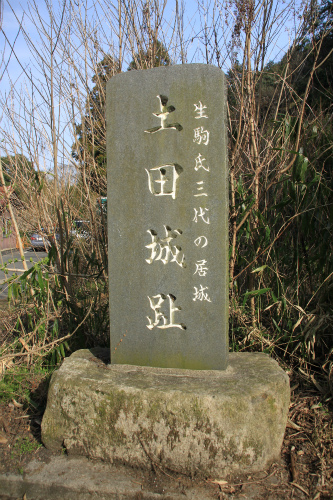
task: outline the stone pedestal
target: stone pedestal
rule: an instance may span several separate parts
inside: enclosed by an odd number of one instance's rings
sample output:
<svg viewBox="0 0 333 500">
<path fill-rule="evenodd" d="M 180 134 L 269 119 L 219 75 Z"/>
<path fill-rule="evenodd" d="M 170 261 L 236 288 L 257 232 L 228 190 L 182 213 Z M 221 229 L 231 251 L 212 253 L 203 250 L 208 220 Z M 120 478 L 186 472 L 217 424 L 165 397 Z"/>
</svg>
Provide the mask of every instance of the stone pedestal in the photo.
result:
<svg viewBox="0 0 333 500">
<path fill-rule="evenodd" d="M 228 368 L 223 371 L 202 371 L 106 364 L 100 359 L 108 353 L 102 350 L 80 350 L 65 360 L 60 369 L 53 374 L 50 386 L 47 407 L 42 424 L 42 439 L 47 449 L 58 450 L 64 446 L 69 454 L 78 454 L 111 462 L 119 461 L 134 467 L 151 468 L 153 462 L 164 468 L 190 475 L 223 476 L 237 471 L 248 472 L 262 469 L 271 461 L 279 457 L 286 424 L 290 395 L 288 375 L 268 355 L 260 353 L 244 353 L 230 354 Z"/>
</svg>

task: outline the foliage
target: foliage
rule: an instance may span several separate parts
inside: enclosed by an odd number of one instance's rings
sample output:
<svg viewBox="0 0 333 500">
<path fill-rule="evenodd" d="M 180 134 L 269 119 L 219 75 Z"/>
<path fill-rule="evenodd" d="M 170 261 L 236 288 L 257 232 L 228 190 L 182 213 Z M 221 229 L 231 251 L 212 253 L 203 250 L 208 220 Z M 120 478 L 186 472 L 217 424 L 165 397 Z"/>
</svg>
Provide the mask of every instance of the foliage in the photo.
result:
<svg viewBox="0 0 333 500">
<path fill-rule="evenodd" d="M 333 220 L 332 189 L 333 132 L 331 114 L 331 84 L 328 80 L 331 70 L 332 59 L 326 57 L 330 53 L 332 13 L 326 2 L 320 10 L 322 23 L 306 18 L 305 28 L 307 36 L 293 46 L 279 63 L 268 63 L 262 71 L 252 72 L 244 89 L 240 85 L 244 68 L 236 62 L 229 73 L 230 134 L 229 139 L 231 166 L 231 291 L 231 328 L 233 349 L 259 349 L 283 358 L 292 366 L 310 368 L 328 379 L 332 364 L 330 357 L 333 347 L 330 333 L 333 321 L 332 283 L 333 269 L 332 224 Z M 248 108 L 247 116 L 239 112 L 239 103 Z"/>
<path fill-rule="evenodd" d="M 23 366 L 16 366 L 8 369 L 0 380 L 0 402 L 4 403 L 15 402 L 16 405 L 20 405 L 36 407 L 37 403 L 32 395 L 36 391 L 37 387 L 45 381 L 48 381 L 52 372 L 48 367 L 43 367 L 41 363 L 34 363 L 31 367 Z"/>
<path fill-rule="evenodd" d="M 0 158 L 1 162 L 6 186 L 11 186 L 20 200 L 25 200 L 24 192 L 22 189 L 22 179 L 24 179 L 24 183 L 28 183 L 33 181 L 35 175 L 35 171 L 32 162 L 27 159 L 24 155 L 20 154 L 16 154 Z"/>
<path fill-rule="evenodd" d="M 67 243 L 68 245 L 63 255 L 64 259 L 70 259 L 69 276 L 70 287 L 64 286 L 56 270 L 56 246 L 52 246 L 46 258 L 40 260 L 20 276 L 13 275 L 6 280 L 9 287 L 8 298 L 15 310 L 15 320 L 11 330 L 12 342 L 7 342 L 0 350 L 0 361 L 10 369 L 13 361 L 24 359 L 28 367 L 34 367 L 52 371 L 63 359 L 66 355 L 76 349 L 108 344 L 108 327 L 109 323 L 107 292 L 107 283 L 103 276 L 103 270 L 95 253 L 89 249 L 90 243 L 73 235 Z M 8 387 L 3 392 L 11 397 L 16 389 L 16 384 L 12 390 L 9 383 L 10 371 L 3 380 L 4 387 Z M 7 273 L 5 265 L 2 270 Z M 21 380 L 17 381 L 21 388 Z M 68 290 L 73 290 L 69 295 Z M 20 398 L 25 395 L 20 393 Z"/>
<path fill-rule="evenodd" d="M 18 458 L 20 461 L 24 455 L 29 454 L 35 451 L 43 445 L 34 440 L 30 440 L 29 437 L 22 437 L 17 439 L 13 447 L 12 454 L 12 458 Z"/>
<path fill-rule="evenodd" d="M 325 109 L 332 104 L 333 92 L 333 87 L 332 83 L 333 73 L 333 5 L 331 0 L 325 0 L 319 5 L 314 7 L 309 11 L 303 39 L 297 46 L 297 52 L 293 58 L 294 81 L 295 89 L 299 95 L 303 95 L 306 89 L 307 81 L 315 62 L 316 68 L 313 74 L 313 81 L 309 90 L 308 103 L 320 112 L 320 109 Z"/>
<path fill-rule="evenodd" d="M 92 79 L 94 86 L 88 95 L 86 102 L 86 112 L 81 124 L 76 124 L 76 140 L 72 148 L 72 156 L 79 162 L 82 179 L 87 182 L 91 188 L 102 196 L 106 196 L 106 130 L 105 117 L 106 95 L 106 83 L 112 76 L 118 72 L 118 63 L 111 56 L 107 55 L 97 65 L 96 72 Z"/>
<path fill-rule="evenodd" d="M 141 49 L 138 53 L 134 54 L 133 60 L 131 62 L 127 70 L 136 70 L 153 68 L 154 67 L 167 66 L 171 64 L 170 58 L 167 50 L 163 43 L 158 40 L 154 39 L 151 47 L 146 50 Z"/>
</svg>

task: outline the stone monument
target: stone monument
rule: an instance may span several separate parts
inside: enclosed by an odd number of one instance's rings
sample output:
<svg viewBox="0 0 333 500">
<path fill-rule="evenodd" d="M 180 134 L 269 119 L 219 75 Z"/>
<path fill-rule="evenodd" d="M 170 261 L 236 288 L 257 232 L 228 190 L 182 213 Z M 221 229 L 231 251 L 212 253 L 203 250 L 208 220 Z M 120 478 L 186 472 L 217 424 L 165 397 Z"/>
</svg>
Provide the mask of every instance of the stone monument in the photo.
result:
<svg viewBox="0 0 333 500">
<path fill-rule="evenodd" d="M 288 377 L 273 359 L 262 353 L 231 353 L 228 360 L 227 326 L 228 318 L 227 243 L 227 215 L 228 209 L 225 113 L 226 99 L 223 73 L 216 67 L 194 64 L 130 72 L 114 76 L 107 85 L 108 214 L 111 345 L 111 365 L 100 360 L 110 355 L 108 350 L 81 350 L 73 353 L 53 375 L 50 385 L 47 408 L 42 423 L 42 440 L 48 448 L 55 450 L 65 447 L 67 452 L 148 468 L 155 466 L 186 474 L 222 477 L 236 471 L 248 472 L 260 470 L 279 456 L 286 423 L 290 396 Z"/>
<path fill-rule="evenodd" d="M 228 347 L 228 208 L 226 130 L 226 99 L 224 73 L 214 66 L 194 64 L 159 68 L 116 75 L 108 82 L 107 109 L 108 207 L 110 316 L 111 334 L 111 363 L 194 369 L 225 369 L 227 365 Z"/>
</svg>

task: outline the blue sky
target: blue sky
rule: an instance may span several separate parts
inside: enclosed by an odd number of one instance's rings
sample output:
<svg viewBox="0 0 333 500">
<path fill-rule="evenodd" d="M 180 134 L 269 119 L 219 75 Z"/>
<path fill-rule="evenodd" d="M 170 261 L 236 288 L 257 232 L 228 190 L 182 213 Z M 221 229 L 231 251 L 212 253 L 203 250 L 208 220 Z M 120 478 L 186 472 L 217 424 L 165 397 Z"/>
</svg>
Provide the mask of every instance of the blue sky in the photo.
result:
<svg viewBox="0 0 333 500">
<path fill-rule="evenodd" d="M 47 118 L 47 110 L 45 116 L 43 109 L 43 99 L 48 93 L 48 85 L 41 75 L 41 67 L 37 64 L 32 55 L 23 32 L 19 30 L 19 22 L 22 22 L 25 31 L 39 50 L 38 32 L 33 22 L 37 15 L 30 12 L 26 2 L 21 2 L 17 0 L 4 0 L 2 29 L 11 44 L 15 44 L 15 54 L 10 54 L 10 48 L 5 39 L 4 34 L 0 32 L 0 45 L 3 62 L 1 71 L 0 96 L 3 100 L 6 95 L 8 105 L 13 105 L 18 117 L 22 118 L 22 113 L 18 108 L 23 95 L 29 105 L 32 91 L 22 68 L 33 75 L 37 90 L 42 90 L 43 95 L 34 94 L 34 106 L 39 108 L 37 113 L 41 128 L 41 142 L 45 141 L 44 152 L 49 147 L 50 133 L 44 122 Z M 211 38 L 213 21 L 212 8 L 213 3 L 208 0 L 205 7 L 202 0 L 190 0 L 183 4 L 185 9 L 184 20 L 184 37 L 188 51 L 187 62 L 205 62 L 205 52 L 202 44 L 205 33 L 205 18 L 208 33 Z M 292 39 L 293 21 L 297 22 L 297 8 L 294 9 L 294 18 L 290 14 L 287 20 L 280 19 L 281 24 L 276 30 L 275 38 L 268 53 L 266 62 L 275 58 L 280 59 L 287 49 L 290 37 Z M 117 44 L 117 39 L 112 40 L 108 32 L 103 33 L 103 29 L 107 29 L 107 22 L 105 18 L 111 13 L 110 9 L 104 13 L 99 9 L 100 18 L 97 25 L 99 33 L 100 42 L 104 47 L 105 52 L 108 52 L 108 47 L 112 47 L 112 43 Z M 175 0 L 168 2 L 165 12 L 162 32 L 169 41 L 172 35 L 172 25 L 169 21 L 175 9 Z M 224 19 L 220 22 L 218 35 L 222 44 L 224 36 L 230 36 L 228 24 L 233 22 L 232 8 Z M 61 117 L 60 129 L 66 127 L 67 119 L 64 113 L 64 104 L 69 104 L 61 101 L 63 97 L 59 96 L 57 117 Z M 46 4 L 45 0 L 34 0 L 44 21 L 48 19 Z M 83 49 L 79 39 L 74 36 L 73 39 L 77 45 L 75 56 L 78 64 L 82 64 Z M 70 148 L 72 141 L 67 132 L 63 132 L 62 150 Z M 60 11 L 58 0 L 48 0 L 59 16 Z M 225 44 L 220 57 L 226 57 L 225 71 L 228 66 L 228 54 Z M 280 11 L 285 8 L 286 3 L 278 2 L 273 6 Z M 92 87 L 91 79 L 93 71 L 88 72 L 87 82 Z M 131 58 L 130 54 L 124 64 L 126 70 Z M 92 11 L 90 9 L 87 21 L 93 23 L 93 16 L 89 17 Z M 84 0 L 90 6 L 98 0 Z M 5 117 L 0 115 L 1 127 L 5 122 Z M 65 73 L 63 77 L 63 85 L 68 84 Z M 76 0 L 75 5 L 82 6 L 83 1 Z M 58 61 L 63 64 L 66 72 L 66 61 Z M 11 88 L 14 89 L 13 96 L 9 95 Z M 82 101 L 86 98 L 83 90 Z M 215 20 L 219 12 L 215 10 Z M 4 69 L 10 55 L 8 66 Z M 26 127 L 32 127 L 27 122 Z M 171 58 L 173 54 L 170 48 Z"/>
<path fill-rule="evenodd" d="M 184 3 L 185 9 L 184 24 L 188 50 L 188 62 L 204 62 L 204 52 L 199 50 L 200 42 L 203 38 L 203 33 L 200 24 L 204 22 L 204 15 L 205 9 L 201 8 L 200 15 L 198 11 L 198 5 L 196 0 L 189 0 Z M 37 32 L 33 22 L 29 18 L 29 11 L 27 8 L 27 3 L 16 0 L 4 0 L 3 11 L 3 23 L 2 28 L 12 44 L 18 33 L 18 21 L 22 21 L 26 31 L 33 40 L 37 39 Z M 292 19 L 288 19 L 290 20 L 282 26 L 276 38 L 276 43 L 272 45 L 273 49 L 268 59 L 281 58 L 288 46 L 288 39 L 292 30 Z M 20 33 L 15 44 L 15 49 L 22 65 L 26 68 L 31 64 L 31 53 L 22 33 Z M 9 66 L 9 72 L 11 79 L 15 82 L 22 73 L 22 70 L 15 57 L 12 56 Z M 165 18 L 171 17 L 175 9 L 175 3 L 172 1 L 168 1 L 165 12 Z M 9 46 L 5 42 L 2 32 L 0 35 L 0 42 L 1 52 L 6 45 L 5 60 L 10 52 Z M 37 0 L 38 7 L 47 19 L 47 13 L 44 4 L 44 0 Z M 3 90 L 7 86 L 7 82 L 4 79 L 1 86 Z M 212 20 L 208 14 L 208 25 L 212 23 Z M 163 27 L 167 30 L 167 22 Z M 89 0 L 88 4 L 93 2 L 93 0 Z M 58 3 L 54 0 L 53 5 Z"/>
</svg>

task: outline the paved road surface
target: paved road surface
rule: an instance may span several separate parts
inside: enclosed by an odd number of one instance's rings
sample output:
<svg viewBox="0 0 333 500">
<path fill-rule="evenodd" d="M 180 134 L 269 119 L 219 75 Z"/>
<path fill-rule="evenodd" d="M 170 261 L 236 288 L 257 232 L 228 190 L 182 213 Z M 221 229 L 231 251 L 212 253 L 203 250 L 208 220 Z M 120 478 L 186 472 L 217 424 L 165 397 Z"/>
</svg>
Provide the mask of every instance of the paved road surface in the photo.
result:
<svg viewBox="0 0 333 500">
<path fill-rule="evenodd" d="M 18 275 L 23 274 L 18 271 L 24 271 L 24 269 L 19 252 L 15 250 L 8 254 L 2 256 L 3 264 L 2 264 L 0 255 L 0 300 L 6 298 L 8 294 L 8 287 L 3 282 L 16 272 Z M 27 249 L 24 253 L 28 268 L 32 267 L 34 263 L 48 255 L 43 251 L 39 251 L 37 252 L 31 249 Z M 6 263 L 7 261 L 7 269 L 11 269 L 7 275 L 2 271 L 2 265 Z M 14 260 L 17 259 L 17 262 Z"/>
</svg>

